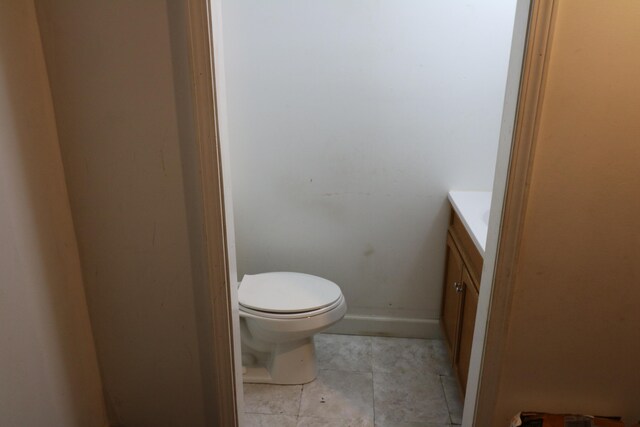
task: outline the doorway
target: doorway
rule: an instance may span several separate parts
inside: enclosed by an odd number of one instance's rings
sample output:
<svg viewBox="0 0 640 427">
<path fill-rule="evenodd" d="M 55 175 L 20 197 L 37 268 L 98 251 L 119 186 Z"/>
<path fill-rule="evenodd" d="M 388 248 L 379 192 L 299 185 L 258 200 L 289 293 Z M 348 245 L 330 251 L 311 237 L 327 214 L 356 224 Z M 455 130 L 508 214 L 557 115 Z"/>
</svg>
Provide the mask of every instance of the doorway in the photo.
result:
<svg viewBox="0 0 640 427">
<path fill-rule="evenodd" d="M 515 15 L 516 19 L 516 30 L 511 53 L 511 62 L 509 70 L 509 79 L 507 85 L 507 98 L 503 119 L 503 123 L 509 123 L 509 115 L 515 116 L 515 106 L 518 93 L 518 86 L 523 50 L 529 6 L 528 2 L 522 1 L 517 4 Z M 225 147 L 225 137 L 229 131 L 226 124 L 227 116 L 226 108 L 220 106 L 227 104 L 227 97 L 225 85 L 224 56 L 222 42 L 222 18 L 223 14 L 221 2 L 217 1 L 212 3 L 214 19 L 220 24 L 216 27 L 216 22 L 213 23 L 214 40 L 217 44 L 214 49 L 216 57 L 216 75 L 217 97 L 219 105 L 218 113 L 220 137 L 224 160 L 228 155 L 229 146 Z M 508 154 L 510 150 L 510 135 L 513 128 L 508 126 L 504 126 L 501 133 L 501 154 L 497 168 L 497 174 L 506 172 L 508 161 Z M 470 390 L 467 394 L 467 408 L 475 396 L 472 389 L 478 383 L 473 384 L 474 376 L 478 374 L 477 370 L 480 362 L 478 356 L 482 354 L 482 339 L 478 339 L 474 346 L 474 354 L 470 379 Z M 477 318 L 481 320 L 483 315 L 486 320 L 488 306 L 485 295 L 485 301 L 481 300 L 481 307 Z M 501 212 L 501 206 L 502 202 L 499 197 L 494 197 L 492 212 Z M 494 233 L 497 237 L 496 231 L 500 224 L 499 220 L 494 213 L 490 230 L 494 229 Z M 230 203 L 227 207 L 227 224 L 233 224 L 233 217 L 229 215 Z M 229 261 L 233 266 L 232 271 L 235 267 L 234 255 L 230 249 L 229 256 Z M 229 248 L 234 248 L 232 233 L 228 232 L 230 239 Z M 240 366 L 238 362 L 238 357 L 236 353 L 236 371 L 240 372 Z M 233 296 L 235 282 L 232 278 L 231 283 Z M 242 401 L 241 393 L 237 393 L 238 401 Z M 500 187 L 496 181 L 494 191 Z M 235 377 L 240 385 L 239 377 Z M 484 273 L 485 281 L 488 275 Z M 468 414 L 474 415 L 467 409 Z M 465 420 L 469 416 L 465 414 Z M 236 340 L 239 335 L 235 334 Z"/>
</svg>

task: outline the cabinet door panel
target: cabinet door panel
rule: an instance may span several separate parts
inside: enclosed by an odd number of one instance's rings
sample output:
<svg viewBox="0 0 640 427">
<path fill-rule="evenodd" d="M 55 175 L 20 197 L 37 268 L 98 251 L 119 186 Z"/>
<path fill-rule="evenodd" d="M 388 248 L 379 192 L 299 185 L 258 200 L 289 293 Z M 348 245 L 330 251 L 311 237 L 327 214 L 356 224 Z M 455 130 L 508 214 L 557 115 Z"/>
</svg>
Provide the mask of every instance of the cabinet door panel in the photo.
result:
<svg viewBox="0 0 640 427">
<path fill-rule="evenodd" d="M 459 349 L 457 365 L 459 377 L 463 392 L 466 388 L 470 359 L 475 320 L 478 301 L 478 292 L 466 268 L 463 268 L 463 276 L 462 280 L 464 287 L 464 295 L 462 305 L 462 312 Z"/>
<path fill-rule="evenodd" d="M 463 265 L 461 257 L 451 237 L 447 235 L 447 261 L 442 310 L 442 320 L 445 337 L 454 361 L 456 360 L 457 346 L 460 328 L 459 321 L 462 298 L 462 293 L 456 292 L 456 284 L 462 282 L 462 277 Z"/>
</svg>

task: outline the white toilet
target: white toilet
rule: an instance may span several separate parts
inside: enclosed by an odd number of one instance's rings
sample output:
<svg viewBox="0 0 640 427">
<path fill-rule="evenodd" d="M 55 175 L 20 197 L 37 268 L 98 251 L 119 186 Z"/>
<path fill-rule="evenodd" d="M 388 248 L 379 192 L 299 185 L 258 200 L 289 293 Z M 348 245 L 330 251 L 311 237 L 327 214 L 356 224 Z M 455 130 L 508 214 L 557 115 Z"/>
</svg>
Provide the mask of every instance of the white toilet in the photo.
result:
<svg viewBox="0 0 640 427">
<path fill-rule="evenodd" d="M 303 384 L 314 380 L 317 372 L 313 336 L 342 319 L 346 312 L 346 302 L 338 285 L 328 280 L 308 274 L 288 272 L 273 272 L 253 275 L 245 275 L 238 289 L 241 329 L 243 371 L 243 381 L 250 383 L 287 384 Z"/>
</svg>

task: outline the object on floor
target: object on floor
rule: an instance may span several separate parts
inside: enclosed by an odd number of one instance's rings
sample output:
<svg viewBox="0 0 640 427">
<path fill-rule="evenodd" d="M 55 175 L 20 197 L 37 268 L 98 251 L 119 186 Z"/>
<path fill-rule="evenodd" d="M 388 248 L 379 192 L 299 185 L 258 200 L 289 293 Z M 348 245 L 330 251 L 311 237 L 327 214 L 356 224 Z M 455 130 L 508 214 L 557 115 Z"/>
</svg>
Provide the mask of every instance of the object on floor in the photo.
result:
<svg viewBox="0 0 640 427">
<path fill-rule="evenodd" d="M 564 414 L 554 414 L 531 412 L 521 412 L 514 417 L 511 423 L 511 427 L 602 427 L 624 427 L 624 423 L 622 422 L 620 417 L 597 417 L 586 415 Z"/>
</svg>

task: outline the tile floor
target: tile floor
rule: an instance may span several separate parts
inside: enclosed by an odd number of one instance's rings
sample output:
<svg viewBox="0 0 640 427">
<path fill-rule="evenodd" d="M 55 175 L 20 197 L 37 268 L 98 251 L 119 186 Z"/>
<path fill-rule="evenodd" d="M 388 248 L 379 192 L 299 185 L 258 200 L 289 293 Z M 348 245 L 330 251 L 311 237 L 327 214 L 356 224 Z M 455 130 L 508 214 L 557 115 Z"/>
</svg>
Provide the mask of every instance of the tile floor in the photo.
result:
<svg viewBox="0 0 640 427">
<path fill-rule="evenodd" d="M 461 424 L 462 404 L 460 391 L 449 364 L 447 351 L 442 341 L 415 339 L 319 334 L 315 339 L 318 364 L 318 376 L 314 382 L 300 386 L 286 386 L 255 384 L 245 384 L 245 427 L 442 427 Z"/>
</svg>

